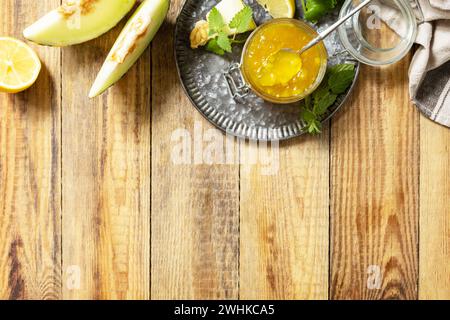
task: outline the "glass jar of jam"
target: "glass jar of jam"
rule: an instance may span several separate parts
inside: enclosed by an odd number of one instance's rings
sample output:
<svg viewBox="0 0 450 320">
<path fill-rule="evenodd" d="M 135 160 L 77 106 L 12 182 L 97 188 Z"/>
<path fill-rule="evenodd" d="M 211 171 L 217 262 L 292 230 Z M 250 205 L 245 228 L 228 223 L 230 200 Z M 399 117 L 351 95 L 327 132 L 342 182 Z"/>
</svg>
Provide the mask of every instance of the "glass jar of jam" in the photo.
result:
<svg viewBox="0 0 450 320">
<path fill-rule="evenodd" d="M 300 55 L 294 53 L 302 48 L 317 36 L 317 32 L 305 22 L 294 19 L 283 18 L 271 20 L 256 29 L 247 40 L 243 50 L 240 63 L 231 65 L 230 69 L 225 74 L 232 93 L 235 98 L 245 96 L 248 92 L 252 91 L 265 100 L 281 104 L 297 102 L 309 95 L 319 86 L 326 72 L 327 64 L 327 52 L 323 43 L 318 44 Z M 241 77 L 241 83 L 237 84 L 233 76 L 233 72 L 238 72 Z"/>
</svg>

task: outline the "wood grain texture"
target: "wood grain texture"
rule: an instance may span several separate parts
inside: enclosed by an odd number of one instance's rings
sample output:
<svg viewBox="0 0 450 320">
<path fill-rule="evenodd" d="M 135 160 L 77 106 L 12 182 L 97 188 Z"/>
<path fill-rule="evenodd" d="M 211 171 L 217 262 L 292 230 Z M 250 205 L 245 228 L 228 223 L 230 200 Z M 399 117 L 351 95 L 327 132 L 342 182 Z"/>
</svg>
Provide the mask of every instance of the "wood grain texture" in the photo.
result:
<svg viewBox="0 0 450 320">
<path fill-rule="evenodd" d="M 43 64 L 43 68 L 37 82 L 31 89 L 16 95 L 0 94 L 0 299 L 58 299 L 61 295 L 61 275 L 60 178 L 60 53 L 58 49 L 32 47 L 37 50 Z M 2 19 L 0 25 L 0 36 L 9 36 L 21 39 L 22 30 L 42 13 L 59 3 L 59 0 L 47 0 L 38 2 L 5 0 L 0 2 L 0 12 Z"/>
<path fill-rule="evenodd" d="M 214 139 L 220 143 L 219 148 L 223 146 L 220 141 L 225 137 L 205 121 L 189 102 L 182 89 L 178 79 L 173 56 L 173 31 L 175 20 L 180 10 L 182 1 L 172 1 L 168 19 L 153 42 L 152 53 L 152 197 L 152 299 L 226 299 L 238 297 L 239 204 L 239 166 L 235 164 L 217 164 L 220 159 L 216 158 L 212 165 L 206 164 L 203 157 Z M 189 164 L 178 164 L 175 151 L 183 141 L 182 137 L 186 137 L 186 146 L 190 147 L 187 160 Z"/>
<path fill-rule="evenodd" d="M 124 23 L 97 40 L 85 44 L 63 49 L 63 150 L 62 154 L 63 180 L 63 244 L 64 298 L 69 299 L 148 299 L 150 291 L 150 108 L 150 50 L 146 51 L 137 64 L 129 71 L 127 75 L 105 94 L 93 100 L 87 98 L 90 86 Z M 77 267 L 80 272 L 80 287 L 76 285 Z"/>
<path fill-rule="evenodd" d="M 420 176 L 420 264 L 419 299 L 450 299 L 450 173 L 450 130 L 422 117 L 420 124 L 420 141 L 421 153 Z"/>
<path fill-rule="evenodd" d="M 332 250 L 330 294 L 332 299 L 417 299 L 418 257 L 418 222 L 419 200 L 418 196 L 419 156 L 419 123 L 418 112 L 410 105 L 407 88 L 407 72 L 409 59 L 405 59 L 390 68 L 380 69 L 364 67 L 357 87 L 351 100 L 332 121 L 331 158 L 332 173 L 331 194 L 331 227 Z M 381 271 L 379 287 L 375 278 L 377 274 L 376 267 Z"/>
<path fill-rule="evenodd" d="M 280 144 L 278 167 L 248 159 L 249 150 L 257 158 L 261 148 L 232 139 L 226 144 L 223 135 L 202 118 L 185 96 L 176 73 L 172 47 L 174 24 L 183 0 L 172 0 L 170 14 L 152 45 L 124 78 L 100 98 L 88 101 L 87 94 L 102 63 L 123 25 L 94 41 L 65 49 L 33 46 L 44 64 L 38 82 L 26 92 L 15 95 L 0 94 L 0 299 L 363 299 L 450 299 L 450 131 L 424 118 L 410 105 L 407 87 L 408 58 L 386 69 L 364 67 L 354 94 L 321 136 L 300 138 Z M 20 38 L 23 28 L 59 4 L 61 0 L 2 0 L 0 4 L 0 34 Z M 223 151 L 232 146 L 232 160 L 217 156 L 210 164 L 204 156 L 215 147 Z M 189 147 L 188 164 L 177 164 L 181 146 Z M 376 266 L 381 270 L 380 287 L 376 282 Z"/>
<path fill-rule="evenodd" d="M 241 158 L 250 159 L 247 155 L 251 154 L 259 160 L 257 164 L 244 160 L 241 171 L 241 198 L 240 285 L 240 298 L 245 299 L 327 299 L 328 295 L 329 193 L 329 135 L 327 130 L 319 137 L 305 137 L 292 141 L 282 143 L 279 150 L 279 171 L 272 171 L 273 175 L 264 175 L 268 167 L 258 155 L 265 146 L 243 145 L 241 149 Z"/>
</svg>

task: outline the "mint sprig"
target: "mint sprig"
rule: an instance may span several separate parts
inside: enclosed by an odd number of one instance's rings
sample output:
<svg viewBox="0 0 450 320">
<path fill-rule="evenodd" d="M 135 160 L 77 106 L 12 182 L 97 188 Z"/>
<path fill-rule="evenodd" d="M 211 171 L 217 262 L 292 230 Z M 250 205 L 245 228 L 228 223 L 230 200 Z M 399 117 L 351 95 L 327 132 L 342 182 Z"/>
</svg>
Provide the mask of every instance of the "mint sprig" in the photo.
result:
<svg viewBox="0 0 450 320">
<path fill-rule="evenodd" d="M 320 134 L 322 129 L 321 121 L 330 106 L 331 107 L 336 101 L 338 95 L 344 93 L 352 83 L 356 73 L 355 66 L 352 64 L 338 64 L 328 69 L 323 82 L 315 92 L 310 96 L 306 97 L 301 107 L 302 108 L 301 117 L 306 123 L 306 131 L 311 134 Z"/>
<path fill-rule="evenodd" d="M 336 94 L 340 94 L 344 92 L 353 81 L 355 75 L 354 64 L 341 64 L 335 66 L 331 68 L 329 74 L 328 83 L 332 92 Z"/>
<path fill-rule="evenodd" d="M 223 30 L 226 25 L 224 21 L 223 17 L 219 11 L 216 7 L 214 7 L 209 14 L 208 18 L 209 28 L 209 35 L 212 36 L 220 32 L 223 32 Z"/>
<path fill-rule="evenodd" d="M 225 51 L 218 45 L 217 40 L 218 39 L 214 38 L 207 42 L 205 49 L 207 50 L 218 55 L 224 55 L 225 53 Z"/>
<path fill-rule="evenodd" d="M 242 33 L 248 30 L 250 26 L 251 20 L 252 22 L 253 13 L 251 7 L 247 6 L 243 6 L 245 7 L 239 11 L 233 18 L 229 24 L 230 29 L 235 29 L 236 34 L 237 33 Z"/>
<path fill-rule="evenodd" d="M 226 33 L 222 32 L 219 32 L 217 38 L 217 42 L 218 46 L 226 52 L 231 52 L 232 50 L 231 42 Z"/>
<path fill-rule="evenodd" d="M 205 48 L 209 51 L 219 55 L 223 55 L 227 52 L 232 52 L 232 43 L 239 43 L 239 41 L 229 37 L 228 32 L 231 28 L 236 33 L 242 33 L 248 30 L 253 17 L 253 10 L 248 6 L 244 6 L 233 18 L 228 25 L 224 21 L 223 17 L 216 7 L 212 9 L 208 16 L 209 29 L 208 34 L 211 39 L 208 42 Z"/>
</svg>

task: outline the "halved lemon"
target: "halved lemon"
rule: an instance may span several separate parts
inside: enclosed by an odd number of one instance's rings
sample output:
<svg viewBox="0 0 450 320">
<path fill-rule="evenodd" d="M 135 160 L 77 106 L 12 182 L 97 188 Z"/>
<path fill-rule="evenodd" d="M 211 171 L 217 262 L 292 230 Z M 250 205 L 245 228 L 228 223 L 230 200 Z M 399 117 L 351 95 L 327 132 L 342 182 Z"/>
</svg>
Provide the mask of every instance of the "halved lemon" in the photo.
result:
<svg viewBox="0 0 450 320">
<path fill-rule="evenodd" d="M 41 63 L 36 53 L 25 43 L 19 40 L 7 37 L 0 37 L 0 92 L 15 93 L 26 90 L 34 84 L 38 76 L 41 69 Z"/>
<path fill-rule="evenodd" d="M 273 18 L 293 18 L 295 14 L 296 7 L 295 6 L 295 0 L 257 0 L 258 3 L 266 9 Z"/>
</svg>

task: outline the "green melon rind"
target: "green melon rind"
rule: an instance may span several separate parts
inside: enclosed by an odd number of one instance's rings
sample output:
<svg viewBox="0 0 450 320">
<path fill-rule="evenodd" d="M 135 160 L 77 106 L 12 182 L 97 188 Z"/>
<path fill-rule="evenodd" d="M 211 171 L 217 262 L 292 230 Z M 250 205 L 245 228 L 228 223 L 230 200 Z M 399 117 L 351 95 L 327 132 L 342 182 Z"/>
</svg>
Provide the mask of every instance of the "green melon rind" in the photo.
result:
<svg viewBox="0 0 450 320">
<path fill-rule="evenodd" d="M 100 71 L 89 93 L 89 97 L 93 98 L 101 94 L 123 77 L 139 58 L 153 39 L 163 22 L 168 12 L 170 4 L 170 0 L 145 0 L 139 7 L 127 23 L 113 46 Z M 137 23 L 142 21 L 149 22 L 146 31 L 133 42 L 128 41 L 134 39 L 136 35 L 132 28 Z M 124 61 L 117 61 L 114 57 L 119 52 L 126 52 L 123 47 L 124 42 L 128 44 L 125 48 L 132 48 L 132 52 L 125 56 Z"/>
</svg>

